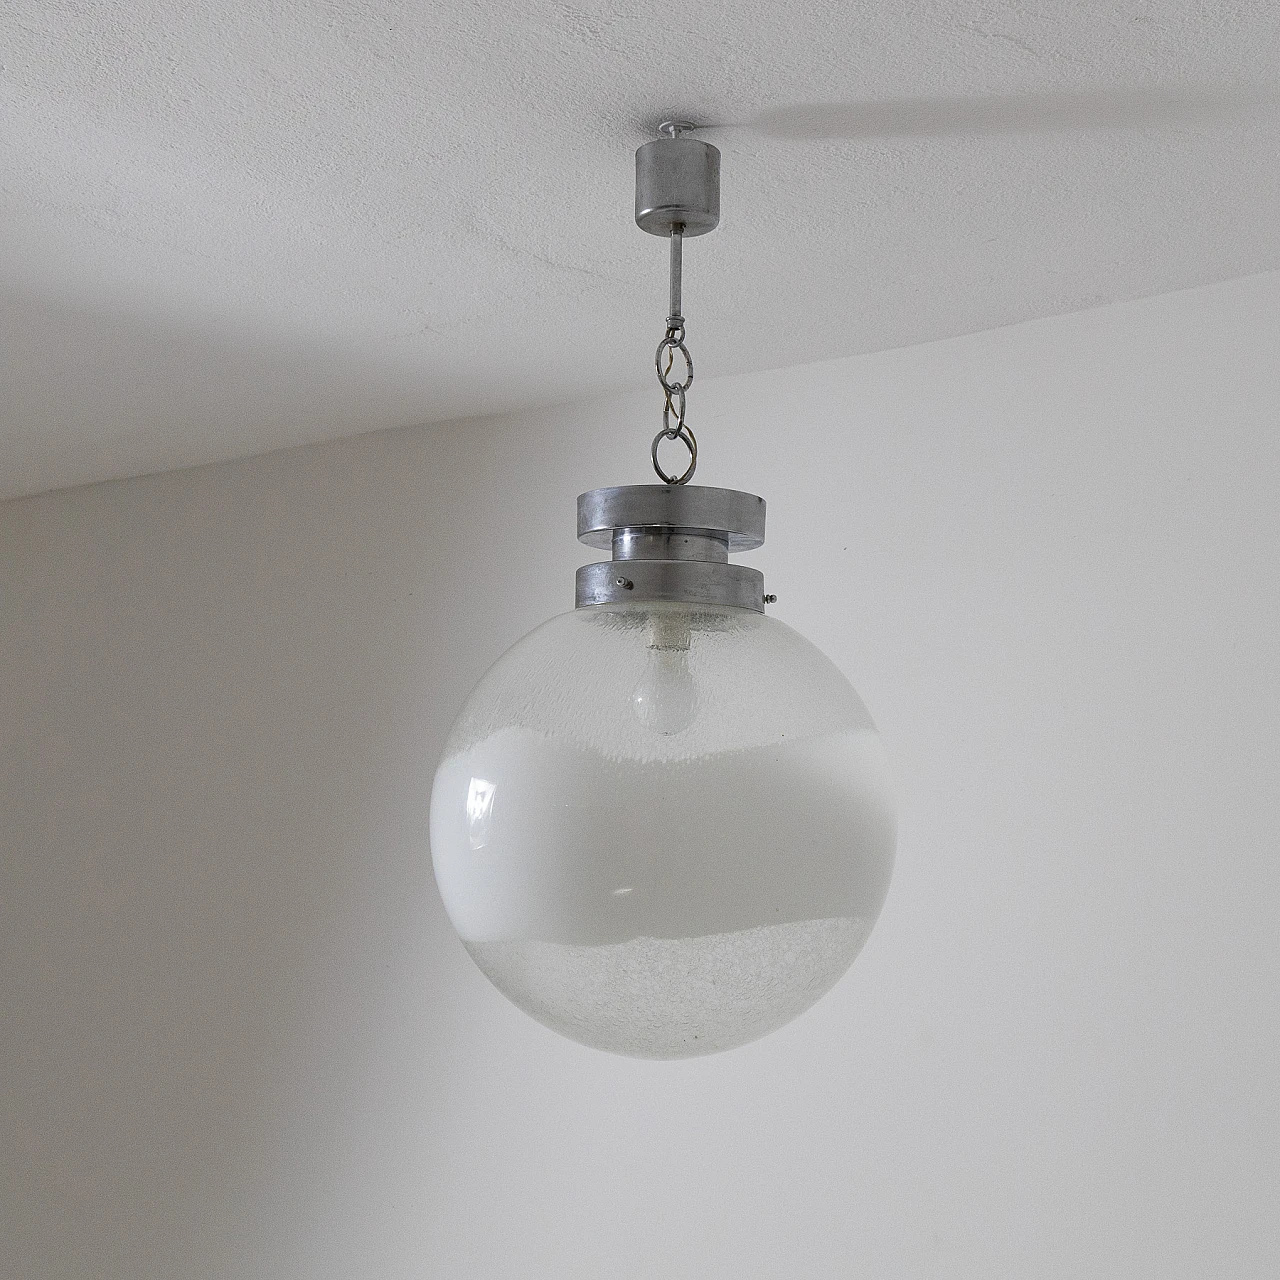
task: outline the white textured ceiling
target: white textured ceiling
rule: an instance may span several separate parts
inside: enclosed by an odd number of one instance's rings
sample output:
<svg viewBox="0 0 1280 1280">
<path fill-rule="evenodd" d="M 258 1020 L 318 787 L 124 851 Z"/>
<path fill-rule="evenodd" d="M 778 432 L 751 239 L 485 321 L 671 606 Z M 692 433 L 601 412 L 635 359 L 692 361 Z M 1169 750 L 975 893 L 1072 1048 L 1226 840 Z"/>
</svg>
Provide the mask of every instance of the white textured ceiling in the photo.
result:
<svg viewBox="0 0 1280 1280">
<path fill-rule="evenodd" d="M 0 23 L 2 146 L 0 492 L 11 494 L 201 462 L 389 426 L 473 416 L 647 383 L 665 309 L 665 248 L 632 224 L 632 151 L 670 111 L 726 126 L 706 134 L 723 149 L 723 226 L 686 250 L 686 310 L 700 377 L 900 345 L 1280 267 L 1280 124 L 1275 106 L 1280 9 L 1272 0 L 1210 4 L 1197 0 L 809 3 L 763 0 L 667 4 L 256 0 L 9 0 Z"/>
</svg>

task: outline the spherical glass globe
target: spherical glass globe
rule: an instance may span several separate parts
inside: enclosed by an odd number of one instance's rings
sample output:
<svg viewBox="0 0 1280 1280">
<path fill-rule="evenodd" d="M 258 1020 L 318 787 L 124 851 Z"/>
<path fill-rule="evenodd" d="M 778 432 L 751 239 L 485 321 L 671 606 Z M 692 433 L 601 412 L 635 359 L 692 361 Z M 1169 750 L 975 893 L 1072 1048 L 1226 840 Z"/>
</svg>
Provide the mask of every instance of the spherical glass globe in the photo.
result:
<svg viewBox="0 0 1280 1280">
<path fill-rule="evenodd" d="M 791 1021 L 827 991 L 850 966 L 877 918 L 888 888 L 895 841 L 894 807 L 881 742 L 862 701 L 833 664 L 789 626 L 750 609 L 651 603 L 599 604 L 554 617 L 518 642 L 482 677 L 453 726 L 433 786 L 430 828 L 435 873 L 447 912 L 476 964 L 507 997 L 544 1025 L 587 1045 L 637 1057 L 670 1058 L 710 1053 L 746 1043 Z"/>
</svg>

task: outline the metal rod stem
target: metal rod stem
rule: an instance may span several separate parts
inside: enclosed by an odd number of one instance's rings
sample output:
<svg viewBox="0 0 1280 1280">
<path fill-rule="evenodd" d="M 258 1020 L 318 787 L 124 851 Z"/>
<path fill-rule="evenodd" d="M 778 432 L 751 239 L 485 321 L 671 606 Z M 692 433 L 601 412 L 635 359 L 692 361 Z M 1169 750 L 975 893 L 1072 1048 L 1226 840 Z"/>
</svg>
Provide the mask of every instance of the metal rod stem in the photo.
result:
<svg viewBox="0 0 1280 1280">
<path fill-rule="evenodd" d="M 683 224 L 676 224 L 672 229 L 670 240 L 670 275 L 669 318 L 678 318 L 682 316 L 682 258 Z"/>
</svg>

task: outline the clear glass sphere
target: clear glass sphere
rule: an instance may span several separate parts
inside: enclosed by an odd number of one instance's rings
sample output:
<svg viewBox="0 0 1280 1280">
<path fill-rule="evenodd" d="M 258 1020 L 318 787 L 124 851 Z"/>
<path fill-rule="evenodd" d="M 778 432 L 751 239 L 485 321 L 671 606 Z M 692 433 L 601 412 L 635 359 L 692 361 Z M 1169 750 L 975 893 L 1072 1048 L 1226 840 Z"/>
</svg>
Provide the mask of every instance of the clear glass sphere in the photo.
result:
<svg viewBox="0 0 1280 1280">
<path fill-rule="evenodd" d="M 449 916 L 477 965 L 508 998 L 545 1025 L 587 1045 L 637 1057 L 672 1058 L 713 1052 L 746 1043 L 790 1021 L 825 993 L 850 966 L 878 916 L 889 885 L 895 841 L 894 806 L 880 739 L 859 696 L 828 658 L 783 622 L 743 609 L 645 603 L 596 605 L 556 616 L 519 641 L 481 679 L 453 725 L 433 787 L 430 828 L 435 875 Z"/>
</svg>

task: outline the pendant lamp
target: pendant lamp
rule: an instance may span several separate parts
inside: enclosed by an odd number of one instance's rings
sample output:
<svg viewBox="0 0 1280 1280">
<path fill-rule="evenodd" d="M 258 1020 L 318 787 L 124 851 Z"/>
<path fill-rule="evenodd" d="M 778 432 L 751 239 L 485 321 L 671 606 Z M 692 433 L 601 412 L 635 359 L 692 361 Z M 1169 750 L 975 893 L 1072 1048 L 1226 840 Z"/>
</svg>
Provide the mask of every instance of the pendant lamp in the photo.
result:
<svg viewBox="0 0 1280 1280">
<path fill-rule="evenodd" d="M 895 807 L 881 740 L 860 697 L 832 662 L 787 624 L 767 614 L 763 575 L 728 558 L 764 543 L 765 501 L 747 492 L 691 485 L 698 446 L 685 414 L 693 373 L 681 308 L 682 242 L 718 225 L 720 152 L 675 121 L 636 153 L 636 221 L 643 230 L 670 239 L 671 307 L 655 362 L 664 397 L 663 424 L 650 450 L 660 484 L 599 488 L 577 498 L 577 538 L 612 555 L 577 571 L 575 609 L 551 618 L 506 651 L 470 693 L 448 737 L 432 789 L 430 837 L 436 879 L 449 917 L 475 963 L 501 992 L 540 1023 L 584 1044 L 633 1057 L 676 1058 L 716 1052 L 754 1040 L 800 1015 L 846 972 L 872 929 L 888 889 L 895 847 Z M 664 471 L 658 449 L 668 441 L 688 451 L 679 474 Z"/>
</svg>

